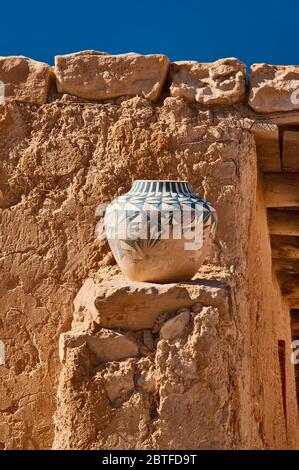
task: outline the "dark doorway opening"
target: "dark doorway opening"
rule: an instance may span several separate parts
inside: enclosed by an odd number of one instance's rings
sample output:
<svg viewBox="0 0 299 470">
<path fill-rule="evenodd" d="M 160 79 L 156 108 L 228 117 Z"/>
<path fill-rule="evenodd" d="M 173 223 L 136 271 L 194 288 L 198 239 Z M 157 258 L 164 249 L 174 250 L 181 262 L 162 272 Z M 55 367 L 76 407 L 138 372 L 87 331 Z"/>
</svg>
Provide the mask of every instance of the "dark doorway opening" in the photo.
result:
<svg viewBox="0 0 299 470">
<path fill-rule="evenodd" d="M 291 323 L 292 341 L 298 341 L 299 343 L 299 309 L 292 309 L 291 312 Z M 295 372 L 296 389 L 297 397 L 298 409 L 299 407 L 299 362 L 298 364 L 294 364 Z M 299 354 L 297 354 L 297 358 L 299 358 Z M 298 345 L 295 349 L 295 350 L 298 349 Z"/>
<path fill-rule="evenodd" d="M 282 392 L 283 406 L 285 418 L 286 418 L 286 366 L 286 348 L 285 341 L 283 340 L 279 340 L 278 343 L 278 353 L 280 369 L 281 382 Z"/>
</svg>

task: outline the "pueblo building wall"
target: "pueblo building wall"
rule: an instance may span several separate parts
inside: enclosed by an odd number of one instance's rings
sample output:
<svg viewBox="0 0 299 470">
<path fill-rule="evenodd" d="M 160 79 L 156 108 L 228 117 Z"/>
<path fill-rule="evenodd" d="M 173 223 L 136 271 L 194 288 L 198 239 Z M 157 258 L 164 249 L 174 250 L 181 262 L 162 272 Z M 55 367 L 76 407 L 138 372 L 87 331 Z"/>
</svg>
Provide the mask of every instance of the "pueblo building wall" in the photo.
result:
<svg viewBox="0 0 299 470">
<path fill-rule="evenodd" d="M 297 407 L 293 367 L 289 362 L 290 328 L 289 304 L 272 272 L 271 249 L 260 161 L 275 162 L 275 125 L 272 113 L 280 102 L 282 114 L 296 119 L 296 107 L 286 99 L 293 92 L 280 67 L 252 67 L 250 95 L 246 89 L 245 66 L 236 59 L 224 59 L 211 64 L 189 63 L 170 64 L 167 57 L 131 55 L 111 56 L 89 51 L 56 58 L 55 68 L 23 58 L 0 58 L 0 80 L 4 81 L 6 96 L 0 107 L 0 208 L 1 229 L 0 338 L 5 344 L 6 362 L 0 366 L 1 410 L 0 441 L 3 449 L 87 448 L 296 448 L 298 441 Z M 122 278 L 105 241 L 97 241 L 94 232 L 97 221 L 96 207 L 127 191 L 136 178 L 187 179 L 195 191 L 211 201 L 219 213 L 219 226 L 213 249 L 191 286 L 150 286 L 146 304 L 142 300 L 143 287 Z M 265 107 L 266 80 L 276 97 Z M 99 290 L 107 297 L 106 316 L 98 300 Z M 128 311 L 124 317 L 127 289 L 131 292 Z M 281 367 L 283 343 L 285 347 L 285 373 Z M 153 306 L 144 315 L 147 303 Z"/>
</svg>

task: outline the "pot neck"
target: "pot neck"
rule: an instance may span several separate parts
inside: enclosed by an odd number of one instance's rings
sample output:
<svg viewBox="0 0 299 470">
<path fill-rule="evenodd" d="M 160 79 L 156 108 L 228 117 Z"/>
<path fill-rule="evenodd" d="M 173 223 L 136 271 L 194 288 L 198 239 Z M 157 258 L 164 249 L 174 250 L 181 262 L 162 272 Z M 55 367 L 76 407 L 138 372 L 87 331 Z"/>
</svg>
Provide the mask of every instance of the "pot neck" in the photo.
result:
<svg viewBox="0 0 299 470">
<path fill-rule="evenodd" d="M 130 194 L 145 193 L 167 194 L 176 193 L 188 194 L 192 192 L 188 182 L 184 181 L 160 180 L 137 180 L 133 182 L 131 190 L 129 192 Z"/>
</svg>

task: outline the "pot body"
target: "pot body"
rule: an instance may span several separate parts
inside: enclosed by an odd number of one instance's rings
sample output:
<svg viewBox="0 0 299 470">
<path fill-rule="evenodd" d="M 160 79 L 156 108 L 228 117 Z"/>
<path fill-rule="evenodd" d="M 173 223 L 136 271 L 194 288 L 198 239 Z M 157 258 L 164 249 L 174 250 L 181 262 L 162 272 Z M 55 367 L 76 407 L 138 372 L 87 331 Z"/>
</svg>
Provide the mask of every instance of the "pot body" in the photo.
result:
<svg viewBox="0 0 299 470">
<path fill-rule="evenodd" d="M 105 219 L 106 235 L 113 254 L 122 271 L 130 280 L 161 283 L 176 282 L 190 280 L 195 274 L 204 261 L 214 239 L 217 223 L 217 218 L 215 210 L 208 202 L 192 193 L 188 182 L 178 181 L 146 180 L 138 180 L 133 183 L 131 190 L 126 194 L 115 199 L 106 209 Z"/>
</svg>

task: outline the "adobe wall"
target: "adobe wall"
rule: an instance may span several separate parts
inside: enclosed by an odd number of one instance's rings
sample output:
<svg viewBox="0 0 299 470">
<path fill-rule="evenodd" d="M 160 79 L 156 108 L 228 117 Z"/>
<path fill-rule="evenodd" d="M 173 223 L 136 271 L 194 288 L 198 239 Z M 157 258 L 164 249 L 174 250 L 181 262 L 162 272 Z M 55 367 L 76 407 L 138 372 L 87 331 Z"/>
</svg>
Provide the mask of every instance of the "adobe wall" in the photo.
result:
<svg viewBox="0 0 299 470">
<path fill-rule="evenodd" d="M 262 176 L 258 174 L 257 196 L 253 207 L 248 252 L 248 284 L 251 300 L 249 315 L 244 313 L 244 320 L 248 329 L 246 361 L 250 360 L 250 365 L 244 365 L 243 371 L 251 371 L 245 380 L 250 382 L 251 394 L 249 400 L 252 405 L 251 415 L 252 423 L 248 434 L 248 418 L 243 416 L 243 427 L 246 439 L 250 439 L 252 447 L 264 446 L 268 448 L 298 448 L 298 420 L 297 403 L 295 393 L 294 368 L 290 361 L 291 348 L 290 309 L 286 301 L 281 295 L 279 284 L 272 271 L 271 260 L 271 250 L 266 211 L 263 194 Z M 285 341 L 286 351 L 286 426 L 285 423 L 281 385 L 281 377 L 278 359 L 278 343 L 281 340 Z M 260 364 L 256 368 L 255 364 Z"/>
<path fill-rule="evenodd" d="M 254 138 L 244 127 L 244 112 L 238 108 L 246 98 L 244 65 L 232 59 L 213 64 L 173 65 L 169 75 L 169 62 L 164 58 L 152 59 L 148 69 L 140 56 L 115 59 L 90 52 L 56 60 L 57 89 L 53 70 L 41 64 L 26 62 L 25 73 L 23 59 L 0 60 L 0 80 L 9 82 L 7 99 L 0 106 L 0 218 L 1 226 L 0 337 L 6 345 L 6 364 L 0 367 L 0 440 L 2 449 L 34 449 L 55 448 L 122 448 L 125 444 L 121 433 L 125 432 L 128 447 L 149 448 L 295 448 L 298 442 L 298 428 L 293 371 L 287 360 L 287 431 L 284 420 L 277 349 L 277 339 L 285 339 L 287 347 L 290 343 L 289 312 L 271 272 L 271 257 L 265 210 L 257 184 L 257 161 Z M 201 322 L 213 322 L 212 301 L 197 299 L 209 309 L 204 317 L 193 318 L 179 340 L 158 339 L 151 353 L 143 353 L 141 343 L 136 359 L 123 357 L 103 365 L 88 348 L 88 340 L 79 346 L 66 347 L 66 356 L 62 365 L 58 356 L 59 335 L 89 321 L 74 312 L 73 302 L 85 280 L 91 278 L 98 284 L 116 281 L 120 274 L 105 241 L 95 240 L 95 209 L 99 203 L 108 202 L 129 189 L 133 179 L 189 179 L 195 193 L 203 195 L 215 206 L 219 216 L 219 226 L 212 252 L 198 274 L 198 278 L 227 285 L 227 308 L 219 309 L 216 323 L 206 329 L 212 338 L 213 350 L 203 348 Z M 151 413 L 154 392 L 140 389 L 133 371 L 137 363 L 158 367 L 155 412 Z M 116 375 L 129 374 L 130 393 L 118 407 L 109 397 L 105 383 Z M 181 377 L 178 381 L 181 403 L 180 422 L 181 430 L 173 434 L 173 427 L 178 425 L 171 402 L 179 397 L 169 388 L 180 348 L 183 352 Z M 198 418 L 196 431 L 193 435 L 186 409 L 190 405 Z M 195 371 L 187 388 L 184 382 L 189 354 Z M 196 399 L 198 392 L 210 411 L 204 416 Z M 126 77 L 126 88 L 119 90 L 117 86 L 120 74 Z M 82 406 L 89 421 L 84 421 L 76 393 L 80 394 Z M 17 86 L 12 74 L 21 75 L 20 67 L 25 75 Z M 83 424 L 80 433 L 69 416 Z M 74 392 L 74 377 L 78 379 L 78 387 Z M 131 414 L 137 402 L 139 412 Z M 214 361 L 205 364 L 210 354 Z"/>
</svg>

